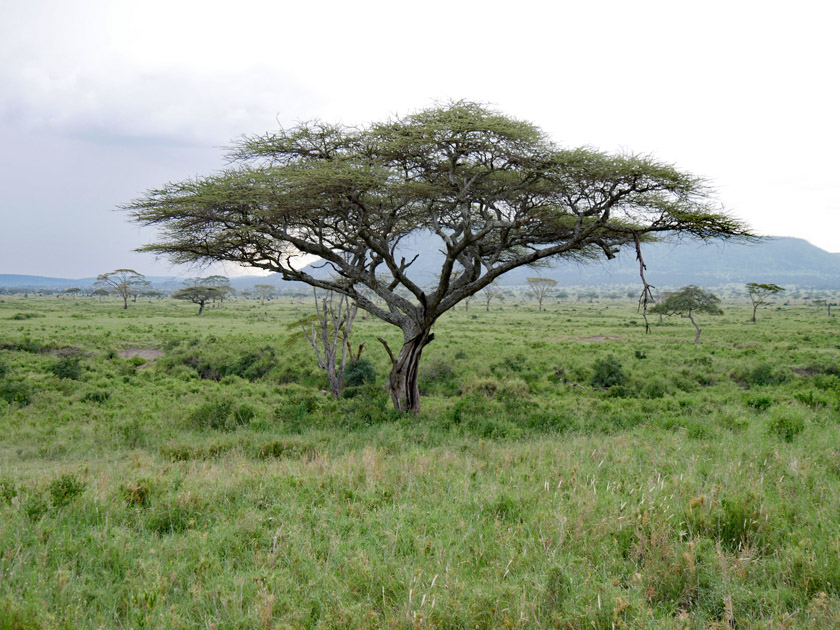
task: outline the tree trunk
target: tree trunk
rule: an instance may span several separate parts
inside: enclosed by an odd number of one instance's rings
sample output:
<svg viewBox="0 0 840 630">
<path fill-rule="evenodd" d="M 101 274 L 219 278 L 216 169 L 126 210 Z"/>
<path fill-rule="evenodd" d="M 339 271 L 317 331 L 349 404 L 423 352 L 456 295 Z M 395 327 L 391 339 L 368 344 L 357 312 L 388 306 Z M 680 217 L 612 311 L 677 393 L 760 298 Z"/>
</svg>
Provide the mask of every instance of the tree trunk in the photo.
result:
<svg viewBox="0 0 840 630">
<path fill-rule="evenodd" d="M 688 318 L 694 326 L 696 330 L 696 335 L 694 341 L 695 345 L 698 342 L 701 334 L 701 330 L 695 321 L 690 311 L 689 310 L 689 314 L 682 316 Z"/>
<path fill-rule="evenodd" d="M 754 308 L 752 318 L 752 323 L 756 323 L 756 318 L 757 304 L 754 304 Z"/>
<path fill-rule="evenodd" d="M 198 313 L 199 317 L 203 312 L 205 304 L 202 300 L 199 304 L 200 308 Z"/>
<path fill-rule="evenodd" d="M 404 333 L 405 341 L 396 359 L 385 341 L 380 338 L 380 342 L 384 345 L 392 361 L 392 367 L 389 377 L 389 385 L 390 393 L 395 409 L 415 413 L 419 413 L 420 403 L 420 397 L 418 381 L 419 371 L 419 364 L 423 348 L 435 338 L 428 328 L 410 337 L 409 333 Z"/>
</svg>

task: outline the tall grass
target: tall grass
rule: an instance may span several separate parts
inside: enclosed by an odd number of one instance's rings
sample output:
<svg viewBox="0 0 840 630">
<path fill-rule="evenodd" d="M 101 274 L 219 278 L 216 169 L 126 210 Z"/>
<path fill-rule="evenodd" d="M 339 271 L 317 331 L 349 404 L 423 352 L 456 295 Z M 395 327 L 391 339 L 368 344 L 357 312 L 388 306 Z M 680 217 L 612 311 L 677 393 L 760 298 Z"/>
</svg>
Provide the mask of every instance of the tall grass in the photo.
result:
<svg viewBox="0 0 840 630">
<path fill-rule="evenodd" d="M 695 347 L 682 321 L 665 322 L 645 336 L 629 303 L 557 304 L 540 313 L 528 304 L 491 311 L 454 312 L 439 324 L 422 366 L 423 409 L 419 417 L 396 415 L 380 383 L 358 385 L 344 400 L 332 400 L 307 344 L 285 325 L 307 314 L 307 304 L 289 299 L 260 307 L 233 301 L 196 319 L 192 309 L 176 303 L 133 304 L 127 313 L 93 301 L 2 297 L 0 316 L 0 628 L 296 628 L 301 627 L 826 628 L 840 625 L 840 375 L 837 324 L 822 314 L 794 307 L 769 312 L 754 326 L 744 304 L 705 326 L 702 343 Z M 383 324 L 357 321 L 358 341 L 367 343 L 368 372 L 387 375 L 387 357 L 375 351 L 377 336 L 398 339 Z M 126 348 L 157 349 L 164 355 L 143 361 L 121 358 Z"/>
</svg>

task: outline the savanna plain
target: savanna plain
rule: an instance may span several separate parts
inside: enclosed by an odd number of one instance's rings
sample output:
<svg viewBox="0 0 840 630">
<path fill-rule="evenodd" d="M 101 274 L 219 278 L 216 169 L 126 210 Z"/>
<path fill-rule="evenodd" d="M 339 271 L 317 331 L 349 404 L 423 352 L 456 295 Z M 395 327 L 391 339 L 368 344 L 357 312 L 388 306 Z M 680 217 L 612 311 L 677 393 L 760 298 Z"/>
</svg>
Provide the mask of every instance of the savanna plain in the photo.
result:
<svg viewBox="0 0 840 630">
<path fill-rule="evenodd" d="M 761 307 L 754 325 L 748 303 L 724 304 L 723 316 L 698 318 L 703 331 L 699 344 L 687 319 L 653 320 L 649 335 L 632 299 L 584 303 L 554 300 L 541 312 L 533 302 L 462 306 L 439 321 L 421 364 L 422 409 L 418 416 L 394 412 L 384 387 L 389 363 L 377 336 L 399 347 L 399 332 L 372 318 L 357 317 L 352 345 L 366 344 L 360 360 L 348 368 L 345 396 L 334 401 L 298 322 L 313 312 L 312 300 L 287 297 L 266 302 L 230 300 L 198 317 L 194 305 L 160 299 L 129 304 L 92 298 L 0 296 L 0 628 L 596 628 L 840 628 L 840 318 L 804 304 Z"/>
</svg>

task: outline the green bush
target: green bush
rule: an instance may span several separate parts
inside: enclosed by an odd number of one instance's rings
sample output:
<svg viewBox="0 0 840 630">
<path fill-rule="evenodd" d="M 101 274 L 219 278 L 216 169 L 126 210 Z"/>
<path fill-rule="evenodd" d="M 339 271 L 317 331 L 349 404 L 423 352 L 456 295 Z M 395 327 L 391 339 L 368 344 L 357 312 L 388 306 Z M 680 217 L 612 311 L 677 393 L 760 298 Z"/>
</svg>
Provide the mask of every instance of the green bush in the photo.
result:
<svg viewBox="0 0 840 630">
<path fill-rule="evenodd" d="M 745 399 L 745 404 L 757 411 L 764 411 L 770 408 L 774 404 L 774 400 L 771 396 L 765 395 L 756 395 Z"/>
<path fill-rule="evenodd" d="M 13 480 L 8 478 L 0 478 L 0 503 L 10 504 L 17 495 L 18 493 L 16 486 Z"/>
<path fill-rule="evenodd" d="M 732 377 L 735 381 L 742 385 L 747 387 L 754 386 L 764 386 L 777 385 L 783 383 L 789 379 L 790 375 L 788 370 L 781 368 L 775 368 L 772 364 L 766 363 L 762 363 L 748 369 L 743 368 L 733 372 Z"/>
<path fill-rule="evenodd" d="M 613 354 L 606 357 L 597 359 L 593 365 L 593 374 L 590 382 L 594 387 L 609 388 L 618 385 L 624 385 L 627 381 L 627 377 L 624 372 L 620 362 Z"/>
<path fill-rule="evenodd" d="M 53 507 L 57 508 L 67 505 L 84 492 L 86 485 L 84 481 L 77 479 L 74 475 L 68 474 L 64 474 L 50 482 L 48 489 Z"/>
<path fill-rule="evenodd" d="M 25 498 L 22 502 L 21 508 L 24 514 L 32 521 L 38 521 L 48 510 L 48 505 L 46 501 L 40 493 L 41 492 L 32 492 L 27 494 Z"/>
<path fill-rule="evenodd" d="M 769 433 L 777 436 L 788 442 L 792 442 L 795 437 L 805 429 L 805 420 L 798 411 L 790 408 L 782 408 L 773 411 L 767 429 Z"/>
<path fill-rule="evenodd" d="M 377 377 L 376 371 L 372 362 L 364 356 L 356 360 L 351 362 L 345 367 L 344 378 L 344 386 L 347 388 L 356 388 L 376 381 Z"/>
<path fill-rule="evenodd" d="M 73 356 L 67 356 L 59 359 L 58 362 L 49 367 L 49 371 L 56 376 L 63 379 L 78 380 L 82 377 L 82 368 L 79 357 Z"/>
<path fill-rule="evenodd" d="M 190 413 L 189 420 L 196 428 L 229 431 L 248 425 L 254 420 L 256 413 L 253 407 L 246 403 L 238 405 L 228 398 L 221 398 L 208 401 L 201 405 Z"/>
<path fill-rule="evenodd" d="M 32 390 L 30 386 L 24 382 L 10 381 L 0 381 L 0 398 L 10 404 L 16 404 L 22 406 L 30 405 L 31 400 Z"/>
</svg>

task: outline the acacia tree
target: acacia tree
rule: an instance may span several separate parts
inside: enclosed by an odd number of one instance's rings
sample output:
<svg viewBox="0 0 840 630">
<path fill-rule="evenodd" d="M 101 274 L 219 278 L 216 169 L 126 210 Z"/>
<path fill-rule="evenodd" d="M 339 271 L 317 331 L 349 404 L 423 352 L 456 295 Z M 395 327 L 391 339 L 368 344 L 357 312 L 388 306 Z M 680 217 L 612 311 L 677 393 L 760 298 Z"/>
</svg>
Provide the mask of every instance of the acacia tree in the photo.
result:
<svg viewBox="0 0 840 630">
<path fill-rule="evenodd" d="M 114 271 L 99 275 L 94 283 L 95 286 L 106 288 L 110 287 L 110 289 L 120 295 L 124 301 L 124 309 L 127 309 L 128 300 L 129 296 L 136 295 L 141 289 L 149 284 L 145 279 L 145 276 L 131 269 L 118 269 Z"/>
<path fill-rule="evenodd" d="M 187 300 L 199 305 L 199 310 L 198 315 L 202 314 L 207 301 L 214 301 L 217 299 L 223 299 L 226 291 L 224 287 L 196 285 L 185 287 L 172 294 L 172 299 Z"/>
<path fill-rule="evenodd" d="M 551 289 L 557 285 L 557 281 L 551 278 L 537 277 L 528 277 L 526 279 L 529 289 L 538 300 L 538 311 L 541 311 L 544 298 Z"/>
<path fill-rule="evenodd" d="M 259 305 L 263 306 L 266 300 L 275 292 L 275 288 L 273 285 L 263 284 L 256 284 L 254 288 L 257 292 L 260 298 L 261 304 Z"/>
<path fill-rule="evenodd" d="M 827 308 L 828 317 L 832 317 L 831 309 L 833 306 L 837 306 L 837 303 L 833 302 L 829 299 L 817 298 L 811 303 L 819 308 Z"/>
<path fill-rule="evenodd" d="M 668 294 L 663 300 L 651 307 L 650 312 L 668 315 L 678 314 L 682 317 L 689 319 L 694 326 L 696 331 L 694 342 L 696 344 L 700 338 L 701 330 L 693 317 L 693 313 L 705 313 L 713 315 L 721 315 L 722 311 L 719 306 L 720 299 L 713 294 L 705 291 L 694 285 L 689 285 L 676 292 Z"/>
<path fill-rule="evenodd" d="M 775 284 L 751 283 L 747 283 L 746 287 L 753 306 L 752 322 L 756 323 L 756 312 L 758 307 L 766 302 L 772 296 L 785 291 L 784 288 Z"/>
<path fill-rule="evenodd" d="M 495 284 L 490 284 L 484 288 L 481 292 L 485 302 L 485 309 L 488 313 L 490 310 L 490 305 L 492 300 L 497 298 L 500 300 L 504 300 L 503 289 L 499 286 Z"/>
<path fill-rule="evenodd" d="M 194 278 L 187 280 L 183 283 L 189 287 L 199 287 L 206 288 L 211 287 L 219 289 L 218 291 L 210 292 L 210 299 L 215 306 L 216 299 L 221 303 L 230 294 L 236 293 L 230 285 L 230 281 L 226 276 L 218 275 L 212 275 L 204 278 Z"/>
<path fill-rule="evenodd" d="M 419 411 L 418 369 L 423 349 L 435 337 L 431 329 L 441 315 L 512 269 L 550 260 L 613 258 L 622 247 L 635 247 L 656 234 L 694 235 L 701 238 L 749 236 L 747 228 L 712 204 L 705 181 L 648 157 L 627 154 L 613 155 L 586 148 L 560 149 L 539 128 L 474 103 L 456 102 L 359 128 L 315 122 L 239 140 L 232 148 L 229 167 L 217 174 L 171 183 L 123 206 L 137 223 L 158 228 L 158 241 L 141 248 L 183 262 L 229 261 L 278 273 L 281 277 L 347 296 L 361 308 L 402 331 L 401 347 L 394 351 L 383 341 L 392 363 L 389 379 L 392 402 L 400 410 Z M 407 254 L 402 241 L 416 234 L 434 235 L 444 256 L 435 286 L 425 288 L 411 268 L 419 255 Z M 330 278 L 293 265 L 295 254 L 317 255 L 332 271 Z M 372 299 L 361 289 L 367 288 L 377 299 Z"/>
</svg>

